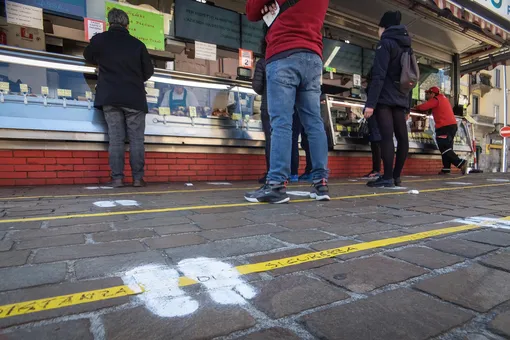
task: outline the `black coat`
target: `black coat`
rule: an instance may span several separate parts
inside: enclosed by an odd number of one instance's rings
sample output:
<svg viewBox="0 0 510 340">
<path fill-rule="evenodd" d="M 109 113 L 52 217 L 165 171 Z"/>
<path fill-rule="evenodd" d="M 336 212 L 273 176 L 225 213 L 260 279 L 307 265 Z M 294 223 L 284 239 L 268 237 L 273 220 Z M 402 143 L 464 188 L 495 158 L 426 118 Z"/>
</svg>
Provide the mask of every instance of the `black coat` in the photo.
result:
<svg viewBox="0 0 510 340">
<path fill-rule="evenodd" d="M 370 108 L 374 108 L 379 104 L 409 108 L 411 93 L 404 93 L 400 91 L 401 59 L 402 53 L 411 47 L 411 40 L 405 26 L 402 25 L 398 26 L 392 26 L 385 30 L 377 47 L 371 77 L 370 90 L 367 97 L 366 107 Z"/>
<path fill-rule="evenodd" d="M 267 113 L 268 109 L 267 102 L 267 97 L 266 74 L 266 64 L 265 59 L 261 58 L 257 63 L 255 68 L 254 75 L 252 81 L 252 86 L 254 91 L 258 94 L 262 96 L 261 108 L 261 112 Z"/>
<path fill-rule="evenodd" d="M 154 68 L 145 45 L 138 39 L 130 35 L 127 29 L 119 26 L 112 26 L 108 31 L 97 35 L 93 37 L 84 52 L 84 56 L 87 61 L 99 67 L 98 80 L 96 89 L 95 106 L 100 109 L 107 105 L 123 107 L 148 112 L 147 102 L 144 82 L 148 80 L 154 73 Z"/>
<path fill-rule="evenodd" d="M 369 136 L 369 141 L 372 142 L 380 142 L 382 139 L 377 121 L 377 120 L 374 114 L 367 120 L 368 124 Z M 366 77 L 367 83 L 366 92 L 367 96 L 368 96 L 371 90 L 372 78 L 372 70 L 370 70 Z"/>
</svg>

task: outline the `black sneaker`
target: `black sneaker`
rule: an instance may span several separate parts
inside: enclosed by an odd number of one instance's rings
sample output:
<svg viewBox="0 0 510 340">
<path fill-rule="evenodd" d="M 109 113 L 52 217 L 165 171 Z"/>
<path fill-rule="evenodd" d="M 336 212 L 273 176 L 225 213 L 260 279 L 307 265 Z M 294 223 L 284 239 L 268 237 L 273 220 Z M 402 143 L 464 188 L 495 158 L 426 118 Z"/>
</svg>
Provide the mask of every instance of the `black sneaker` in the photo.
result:
<svg viewBox="0 0 510 340">
<path fill-rule="evenodd" d="M 318 201 L 330 201 L 331 199 L 329 195 L 329 190 L 326 179 L 322 179 L 322 180 L 318 182 L 313 184 L 313 187 L 310 193 L 310 198 L 315 199 Z"/>
<path fill-rule="evenodd" d="M 394 184 L 395 186 L 400 187 L 402 184 L 401 178 L 399 177 L 394 179 Z"/>
<path fill-rule="evenodd" d="M 258 182 L 260 184 L 265 184 L 267 181 L 267 174 L 263 174 L 265 175 L 259 179 Z"/>
<path fill-rule="evenodd" d="M 367 185 L 369 187 L 379 188 L 384 187 L 393 187 L 395 186 L 394 181 L 393 179 L 384 179 L 382 176 L 377 179 L 378 180 L 368 182 Z"/>
<path fill-rule="evenodd" d="M 286 203 L 290 201 L 290 199 L 286 192 L 286 187 L 285 183 L 272 185 L 268 184 L 263 185 L 262 187 L 255 191 L 246 193 L 244 197 L 247 201 L 254 203 L 260 203 L 264 202 L 266 203 L 277 204 Z"/>
</svg>

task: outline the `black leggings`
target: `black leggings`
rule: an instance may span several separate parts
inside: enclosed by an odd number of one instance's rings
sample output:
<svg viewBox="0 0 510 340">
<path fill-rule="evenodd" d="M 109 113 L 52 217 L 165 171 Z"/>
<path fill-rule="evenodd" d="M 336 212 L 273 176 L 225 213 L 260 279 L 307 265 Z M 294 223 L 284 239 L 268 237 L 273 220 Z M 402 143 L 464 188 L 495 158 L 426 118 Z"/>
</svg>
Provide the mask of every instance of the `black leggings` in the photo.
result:
<svg viewBox="0 0 510 340">
<path fill-rule="evenodd" d="M 372 171 L 376 172 L 380 172 L 381 170 L 381 149 L 380 142 L 370 142 L 371 149 L 372 155 L 372 163 L 373 161 Z"/>
<path fill-rule="evenodd" d="M 398 107 L 393 107 L 385 105 L 377 105 L 375 112 L 382 138 L 381 145 L 381 150 L 384 169 L 384 179 L 388 179 L 399 178 L 403 169 L 408 154 L 409 148 L 408 131 L 405 117 L 407 112 L 406 108 Z M 395 166 L 393 169 L 393 164 L 395 156 L 395 148 L 393 138 L 394 134 L 397 141 L 397 148 L 396 155 Z"/>
</svg>

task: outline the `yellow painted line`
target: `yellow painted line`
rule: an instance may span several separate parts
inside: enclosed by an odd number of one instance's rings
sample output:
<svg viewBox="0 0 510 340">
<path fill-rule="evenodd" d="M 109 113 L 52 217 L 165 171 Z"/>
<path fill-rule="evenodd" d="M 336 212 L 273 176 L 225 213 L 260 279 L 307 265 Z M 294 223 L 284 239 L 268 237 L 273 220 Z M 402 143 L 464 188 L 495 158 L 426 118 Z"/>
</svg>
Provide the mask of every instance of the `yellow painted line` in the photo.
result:
<svg viewBox="0 0 510 340">
<path fill-rule="evenodd" d="M 168 194 L 191 193 L 216 192 L 252 190 L 256 188 L 253 187 L 233 187 L 229 188 L 201 189 L 190 189 L 170 190 L 164 191 L 152 191 L 130 192 L 101 193 L 87 194 L 77 194 L 55 195 L 29 196 L 22 196 L 0 197 L 0 201 L 11 201 L 35 199 L 58 199 L 73 198 L 96 197 L 110 197 L 136 195 L 159 195 Z M 365 185 L 366 183 L 363 179 L 359 182 L 352 182 L 330 183 L 329 186 L 358 185 Z M 406 181 L 406 183 L 435 182 L 438 181 L 444 181 L 444 178 L 436 178 L 432 179 L 427 179 Z M 309 183 L 304 185 L 290 185 L 289 188 L 311 187 Z M 462 177 L 449 177 L 449 181 Z"/>
<path fill-rule="evenodd" d="M 138 286 L 131 286 L 124 285 L 113 287 L 76 293 L 72 294 L 46 298 L 37 300 L 26 301 L 7 305 L 0 306 L 0 319 L 39 312 L 67 307 L 82 304 L 95 302 L 117 298 L 119 297 L 135 295 L 143 293 L 143 289 Z"/>
<path fill-rule="evenodd" d="M 207 210 L 223 208 L 245 207 L 250 206 L 268 204 L 266 203 L 255 203 L 245 202 L 243 203 L 224 204 L 212 205 L 188 206 L 152 209 L 147 209 L 123 211 L 118 211 L 99 213 L 79 214 L 69 215 L 47 216 L 32 217 L 11 219 L 0 219 L 0 224 L 45 221 L 98 217 L 104 217 L 124 215 L 129 215 L 157 213 L 173 212 L 195 210 Z M 490 184 L 466 186 L 440 188 L 420 190 L 420 193 L 427 193 L 449 191 L 454 191 L 470 189 L 506 186 L 510 185 L 510 183 L 498 183 L 496 184 Z M 361 198 L 367 198 L 387 196 L 408 195 L 407 191 L 394 191 L 390 192 L 353 195 L 336 197 L 332 197 L 331 200 L 345 200 Z M 301 199 L 297 200 L 292 200 L 293 203 L 297 203 L 314 202 L 310 199 Z"/>
</svg>

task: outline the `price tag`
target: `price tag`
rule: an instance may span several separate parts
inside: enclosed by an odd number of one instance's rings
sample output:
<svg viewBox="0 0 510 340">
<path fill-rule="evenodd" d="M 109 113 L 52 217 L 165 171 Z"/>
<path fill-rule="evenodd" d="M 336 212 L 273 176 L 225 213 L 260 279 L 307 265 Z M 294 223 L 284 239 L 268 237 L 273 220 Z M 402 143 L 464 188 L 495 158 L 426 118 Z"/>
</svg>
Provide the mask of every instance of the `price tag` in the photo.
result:
<svg viewBox="0 0 510 340">
<path fill-rule="evenodd" d="M 85 93 L 86 99 L 91 100 L 92 100 L 92 92 L 90 91 L 86 91 Z"/>
<path fill-rule="evenodd" d="M 58 97 L 72 97 L 72 91 L 69 89 L 57 89 L 57 93 Z"/>
<path fill-rule="evenodd" d="M 171 113 L 171 111 L 169 107 L 160 107 L 159 110 L 159 114 L 162 115 L 170 115 Z"/>
<path fill-rule="evenodd" d="M 147 81 L 145 84 L 147 88 L 154 88 L 155 86 L 155 82 L 151 81 Z"/>
<path fill-rule="evenodd" d="M 159 97 L 160 91 L 161 90 L 149 87 L 147 87 L 145 88 L 147 95 L 155 97 Z"/>
<path fill-rule="evenodd" d="M 28 93 L 28 85 L 26 84 L 20 84 L 20 92 L 23 93 Z"/>
<path fill-rule="evenodd" d="M 353 85 L 356 87 L 361 87 L 361 75 L 357 74 L 354 74 L 353 77 Z"/>
<path fill-rule="evenodd" d="M 336 68 L 331 67 L 327 67 L 324 69 L 328 72 L 336 73 Z"/>
<path fill-rule="evenodd" d="M 242 115 L 239 113 L 233 113 L 232 116 L 232 120 L 234 120 L 238 121 L 242 120 Z"/>
<path fill-rule="evenodd" d="M 46 86 L 42 86 L 41 89 L 41 94 L 47 96 L 49 95 L 49 88 Z"/>
<path fill-rule="evenodd" d="M 0 82 L 0 91 L 9 92 L 10 89 L 9 84 L 8 82 Z"/>
<path fill-rule="evenodd" d="M 197 117 L 197 112 L 196 107 L 192 106 L 191 106 L 189 108 L 189 113 L 190 117 Z"/>
</svg>

